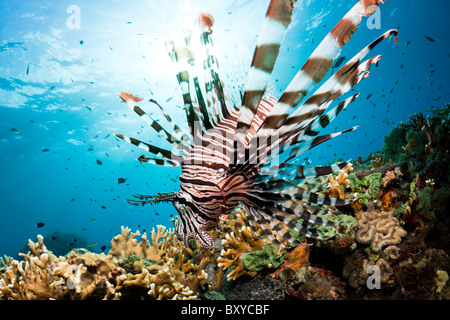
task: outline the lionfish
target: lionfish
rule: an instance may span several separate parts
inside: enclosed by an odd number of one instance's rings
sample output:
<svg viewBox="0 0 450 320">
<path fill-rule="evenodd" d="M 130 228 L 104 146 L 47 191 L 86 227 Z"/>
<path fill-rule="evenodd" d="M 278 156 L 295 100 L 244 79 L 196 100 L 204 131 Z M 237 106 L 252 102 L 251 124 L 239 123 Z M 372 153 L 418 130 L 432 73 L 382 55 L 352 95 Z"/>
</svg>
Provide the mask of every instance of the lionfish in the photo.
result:
<svg viewBox="0 0 450 320">
<path fill-rule="evenodd" d="M 148 100 L 152 106 L 159 109 L 171 128 L 167 130 L 137 104 L 144 99 L 125 92 L 118 93 L 122 100 L 163 138 L 171 144 L 172 150 L 119 134 L 115 136 L 147 151 L 150 156 L 142 155 L 136 160 L 162 166 L 181 166 L 180 191 L 153 195 L 133 195 L 137 200 L 127 200 L 130 204 L 141 205 L 163 202 L 172 202 L 179 214 L 174 220 L 175 230 L 186 246 L 189 240 L 195 238 L 204 246 L 211 247 L 214 243 L 209 231 L 219 227 L 219 222 L 241 204 L 249 224 L 255 233 L 261 227 L 269 240 L 283 246 L 300 244 L 288 230 L 292 229 L 308 238 L 318 238 L 317 227 L 334 225 L 331 221 L 321 217 L 326 213 L 339 213 L 338 207 L 348 204 L 352 200 L 329 197 L 320 192 L 326 188 L 325 183 L 319 184 L 312 182 L 346 167 L 347 161 L 329 166 L 308 167 L 298 163 L 300 154 L 326 141 L 347 132 L 353 131 L 356 127 L 332 134 L 319 135 L 320 130 L 328 126 L 339 113 L 357 98 L 355 94 L 338 103 L 332 103 L 369 75 L 370 66 L 377 63 L 382 56 L 377 56 L 361 61 L 382 40 L 392 36 L 397 41 L 398 30 L 391 29 L 359 52 L 319 86 L 362 20 L 376 11 L 383 0 L 361 0 L 350 10 L 321 42 L 278 99 L 266 91 L 283 39 L 290 23 L 296 0 L 271 0 L 263 22 L 245 84 L 237 96 L 226 94 L 224 83 L 221 79 L 212 41 L 214 19 L 209 13 L 199 12 L 195 29 L 184 29 L 185 44 L 177 47 L 173 41 L 165 42 L 171 61 L 175 64 L 188 124 L 188 131 L 178 126 L 160 104 L 153 99 Z"/>
</svg>

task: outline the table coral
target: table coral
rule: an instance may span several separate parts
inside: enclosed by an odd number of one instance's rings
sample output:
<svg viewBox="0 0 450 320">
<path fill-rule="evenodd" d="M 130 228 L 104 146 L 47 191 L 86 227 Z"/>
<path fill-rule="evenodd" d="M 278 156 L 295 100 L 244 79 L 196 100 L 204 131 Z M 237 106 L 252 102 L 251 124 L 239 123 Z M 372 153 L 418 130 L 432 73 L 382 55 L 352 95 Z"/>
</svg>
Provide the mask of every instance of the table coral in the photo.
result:
<svg viewBox="0 0 450 320">
<path fill-rule="evenodd" d="M 362 244 L 370 244 L 373 251 L 378 252 L 385 246 L 400 244 L 402 237 L 406 236 L 406 232 L 400 225 L 399 221 L 395 217 L 393 212 L 385 213 L 379 213 L 375 211 L 362 212 L 360 219 L 358 221 L 358 230 L 356 234 L 356 240 Z"/>
</svg>

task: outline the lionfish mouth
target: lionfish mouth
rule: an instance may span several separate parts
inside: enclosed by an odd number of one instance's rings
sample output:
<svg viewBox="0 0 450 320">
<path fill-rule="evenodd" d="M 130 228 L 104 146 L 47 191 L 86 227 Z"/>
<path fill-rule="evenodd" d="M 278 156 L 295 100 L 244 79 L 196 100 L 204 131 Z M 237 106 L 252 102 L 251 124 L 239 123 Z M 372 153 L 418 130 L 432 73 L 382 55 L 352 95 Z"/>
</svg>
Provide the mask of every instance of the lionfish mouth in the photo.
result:
<svg viewBox="0 0 450 320">
<path fill-rule="evenodd" d="M 126 202 L 136 206 L 150 204 L 152 205 L 156 203 L 163 202 L 172 202 L 176 200 L 177 198 L 178 193 L 176 192 L 173 192 L 169 193 L 159 193 L 156 195 L 145 195 L 133 194 L 132 196 L 141 200 L 126 200 Z"/>
</svg>

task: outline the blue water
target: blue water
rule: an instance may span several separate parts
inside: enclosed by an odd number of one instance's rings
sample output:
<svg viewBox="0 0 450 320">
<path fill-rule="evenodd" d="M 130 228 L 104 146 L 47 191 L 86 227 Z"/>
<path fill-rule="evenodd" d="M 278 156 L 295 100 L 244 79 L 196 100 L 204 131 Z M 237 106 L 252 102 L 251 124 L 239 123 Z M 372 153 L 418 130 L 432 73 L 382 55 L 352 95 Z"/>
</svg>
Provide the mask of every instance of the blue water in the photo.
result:
<svg viewBox="0 0 450 320">
<path fill-rule="evenodd" d="M 135 160 L 143 151 L 114 137 L 112 133 L 121 133 L 145 140 L 157 140 L 156 135 L 116 96 L 121 90 L 159 101 L 179 123 L 183 123 L 183 113 L 178 106 L 182 104 L 174 73 L 163 42 L 178 35 L 185 26 L 190 24 L 200 10 L 212 13 L 215 18 L 214 38 L 221 70 L 229 73 L 234 81 L 243 78 L 250 62 L 257 35 L 269 1 L 217 1 L 85 1 L 0 1 L 0 255 L 17 256 L 30 239 L 36 241 L 36 234 L 43 234 L 50 249 L 50 235 L 57 231 L 72 234 L 78 241 L 64 239 L 70 245 L 99 243 L 89 248 L 95 252 L 108 251 L 111 238 L 119 232 L 122 225 L 134 230 L 147 231 L 160 224 L 172 227 L 169 218 L 177 213 L 169 203 L 150 207 L 133 207 L 123 201 L 135 193 L 146 194 L 177 191 L 180 169 L 141 164 Z M 327 128 L 327 132 L 343 130 L 359 124 L 359 129 L 320 146 L 304 157 L 320 164 L 335 158 L 354 159 L 382 149 L 384 136 L 397 124 L 416 112 L 441 108 L 449 101 L 448 80 L 450 51 L 448 34 L 450 2 L 434 0 L 428 1 L 388 1 L 380 7 L 379 29 L 369 29 L 364 19 L 359 29 L 341 53 L 348 59 L 384 32 L 393 28 L 400 28 L 398 44 L 385 40 L 369 56 L 383 55 L 378 67 L 371 67 L 371 76 L 356 87 L 361 96 Z M 340 0 L 312 0 L 297 2 L 292 23 L 275 68 L 271 91 L 278 96 L 317 45 L 356 1 Z M 118 183 L 118 178 L 126 178 L 124 183 Z"/>
</svg>

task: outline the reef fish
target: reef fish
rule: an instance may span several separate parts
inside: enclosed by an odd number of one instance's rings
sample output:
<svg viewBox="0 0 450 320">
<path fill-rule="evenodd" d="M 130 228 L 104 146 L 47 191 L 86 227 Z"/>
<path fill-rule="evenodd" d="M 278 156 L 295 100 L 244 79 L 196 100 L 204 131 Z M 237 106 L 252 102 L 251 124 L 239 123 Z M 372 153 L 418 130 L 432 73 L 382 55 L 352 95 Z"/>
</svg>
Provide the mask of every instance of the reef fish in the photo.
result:
<svg viewBox="0 0 450 320">
<path fill-rule="evenodd" d="M 124 92 L 119 93 L 120 98 L 161 137 L 171 144 L 172 148 L 164 148 L 159 144 L 146 142 L 120 134 L 115 136 L 146 151 L 150 156 L 141 156 L 138 160 L 146 163 L 173 167 L 181 166 L 180 191 L 150 195 L 133 194 L 134 199 L 125 201 L 134 205 L 154 204 L 160 202 L 172 202 L 179 214 L 174 220 L 176 234 L 186 245 L 190 239 L 196 238 L 202 246 L 211 247 L 213 240 L 209 231 L 218 227 L 218 223 L 240 204 L 243 208 L 250 226 L 255 231 L 261 227 L 269 240 L 284 247 L 301 243 L 291 236 L 290 229 L 311 238 L 320 238 L 316 227 L 335 225 L 320 216 L 326 213 L 339 213 L 337 207 L 348 204 L 353 200 L 328 197 L 320 193 L 328 186 L 315 183 L 318 178 L 331 174 L 347 166 L 347 161 L 327 166 L 307 167 L 298 163 L 302 153 L 326 141 L 358 128 L 354 127 L 335 133 L 319 135 L 320 130 L 326 127 L 345 108 L 356 100 L 358 94 L 351 95 L 337 104 L 336 99 L 347 93 L 358 83 L 369 75 L 369 68 L 380 60 L 380 55 L 363 60 L 378 43 L 392 36 L 397 40 L 398 31 L 393 29 L 384 33 L 346 62 L 338 60 L 341 50 L 356 30 L 363 16 L 369 16 L 383 0 L 362 0 L 357 2 L 321 42 L 278 99 L 268 92 L 268 84 L 282 43 L 291 21 L 295 0 L 271 0 L 260 31 L 250 68 L 242 91 L 226 87 L 222 79 L 212 41 L 214 18 L 208 13 L 199 13 L 195 28 L 185 29 L 183 45 L 166 40 L 166 46 L 170 59 L 175 65 L 188 126 L 178 126 L 159 103 Z M 155 105 L 169 125 L 165 127 L 144 111 L 149 103 Z M 321 82 L 336 61 L 344 64 L 323 83 Z M 303 99 L 310 93 L 309 99 Z"/>
</svg>

